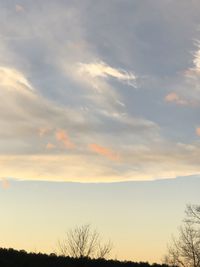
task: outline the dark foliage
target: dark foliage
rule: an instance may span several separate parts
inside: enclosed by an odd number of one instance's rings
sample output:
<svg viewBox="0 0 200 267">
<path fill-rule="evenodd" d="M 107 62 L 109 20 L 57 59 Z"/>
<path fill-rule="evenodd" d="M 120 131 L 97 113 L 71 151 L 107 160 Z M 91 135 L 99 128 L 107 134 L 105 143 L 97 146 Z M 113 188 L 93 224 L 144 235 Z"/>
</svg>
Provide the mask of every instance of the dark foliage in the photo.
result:
<svg viewBox="0 0 200 267">
<path fill-rule="evenodd" d="M 45 254 L 28 253 L 23 250 L 19 251 L 12 249 L 6 249 L 0 248 L 0 267 L 169 267 L 166 265 L 155 264 L 151 265 L 146 262 L 141 262 L 137 263 L 128 261 L 123 261 L 99 259 L 79 258 L 80 259 L 74 258 L 60 256 L 57 256 L 54 254 L 47 255 Z"/>
</svg>

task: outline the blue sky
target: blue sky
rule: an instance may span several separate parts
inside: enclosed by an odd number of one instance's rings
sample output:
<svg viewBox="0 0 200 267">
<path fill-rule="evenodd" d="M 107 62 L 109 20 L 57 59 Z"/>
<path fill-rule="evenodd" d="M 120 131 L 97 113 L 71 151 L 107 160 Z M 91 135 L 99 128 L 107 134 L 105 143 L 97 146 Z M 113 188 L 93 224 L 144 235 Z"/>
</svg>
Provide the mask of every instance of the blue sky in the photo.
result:
<svg viewBox="0 0 200 267">
<path fill-rule="evenodd" d="M 10 181 L 16 181 L 17 186 L 35 182 L 40 190 L 41 181 L 55 184 L 59 182 L 106 183 L 133 181 L 151 181 L 174 178 L 181 176 L 187 177 L 188 186 L 192 176 L 198 177 L 200 170 L 200 93 L 200 5 L 198 0 L 183 1 L 161 0 L 56 0 L 0 0 L 0 161 L 2 188 L 2 194 L 10 194 Z M 22 186 L 21 193 L 26 201 L 26 188 Z M 18 200 L 18 195 L 13 194 L 10 201 Z M 189 199 L 185 198 L 182 202 L 183 209 Z M 98 189 L 88 186 L 89 193 Z M 82 201 L 81 192 L 77 197 L 78 202 Z M 7 211 L 8 201 L 2 200 Z M 144 197 L 143 205 L 149 201 Z M 160 201 L 163 191 L 156 200 Z M 61 189 L 55 188 L 55 195 Z M 86 216 L 83 221 L 91 220 Z M 177 196 L 180 190 L 176 186 Z M 36 206 L 40 202 L 36 197 Z M 117 203 L 113 200 L 113 207 Z M 130 207 L 126 203 L 127 211 Z M 47 191 L 44 196 L 48 196 Z"/>
</svg>

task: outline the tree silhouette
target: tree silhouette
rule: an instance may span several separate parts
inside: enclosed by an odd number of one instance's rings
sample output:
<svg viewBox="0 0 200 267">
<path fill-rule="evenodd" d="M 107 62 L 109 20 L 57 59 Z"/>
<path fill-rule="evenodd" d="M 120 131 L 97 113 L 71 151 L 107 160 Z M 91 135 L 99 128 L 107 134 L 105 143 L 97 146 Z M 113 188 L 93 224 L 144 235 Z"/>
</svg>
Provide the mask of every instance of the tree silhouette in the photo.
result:
<svg viewBox="0 0 200 267">
<path fill-rule="evenodd" d="M 194 205 L 188 204 L 186 208 L 185 214 L 186 212 L 186 217 L 185 221 L 188 222 L 192 223 L 193 224 L 200 224 L 200 205 Z"/>
<path fill-rule="evenodd" d="M 92 229 L 90 224 L 86 224 L 84 225 L 75 227 L 67 232 L 67 236 L 64 240 L 60 241 L 59 242 L 59 251 L 62 255 L 77 258 L 81 258 L 85 257 L 90 258 L 104 258 L 109 255 L 110 252 L 112 248 L 112 245 L 110 241 L 106 243 L 102 243 L 101 240 L 100 235 L 97 231 Z"/>
<path fill-rule="evenodd" d="M 172 236 L 172 241 L 170 246 L 168 248 L 168 252 L 166 256 L 165 257 L 165 262 L 170 265 L 184 267 L 200 267 L 200 206 L 196 205 L 187 205 L 185 213 L 186 213 L 186 216 L 183 222 L 183 224 L 179 229 L 179 234 L 177 238 L 173 237 Z"/>
<path fill-rule="evenodd" d="M 53 252 L 49 255 L 40 253 L 29 253 L 23 250 L 19 251 L 12 249 L 6 249 L 0 248 L 0 266 L 3 267 L 60 267 L 115 267 L 169 267 L 166 265 L 162 264 L 157 264 L 155 263 L 150 265 L 148 262 L 142 262 L 120 261 L 116 260 L 96 259 L 92 259 L 84 257 L 85 258 L 73 258 L 60 256 L 56 256 Z"/>
</svg>

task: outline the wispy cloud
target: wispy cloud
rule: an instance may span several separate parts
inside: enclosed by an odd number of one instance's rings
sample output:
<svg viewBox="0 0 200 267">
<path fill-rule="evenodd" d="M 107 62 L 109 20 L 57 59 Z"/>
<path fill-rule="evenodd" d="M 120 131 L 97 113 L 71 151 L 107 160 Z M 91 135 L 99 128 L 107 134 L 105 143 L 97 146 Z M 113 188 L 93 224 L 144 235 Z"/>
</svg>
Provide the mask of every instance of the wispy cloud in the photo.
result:
<svg viewBox="0 0 200 267">
<path fill-rule="evenodd" d="M 56 145 L 52 144 L 53 143 L 48 143 L 46 146 L 47 149 L 50 150 L 56 148 Z"/>
<path fill-rule="evenodd" d="M 70 149 L 74 149 L 75 147 L 75 145 L 71 140 L 69 136 L 66 132 L 65 130 L 61 129 L 60 129 L 56 131 L 56 138 L 65 148 Z"/>
<path fill-rule="evenodd" d="M 2 175 L 6 177 L 17 176 L 26 179 L 54 179 L 84 181 L 136 179 L 145 179 L 176 175 L 188 172 L 193 173 L 199 171 L 199 146 L 193 142 L 195 127 L 199 123 L 196 109 L 190 109 L 196 101 L 200 103 L 199 85 L 200 52 L 198 47 L 193 55 L 184 52 L 194 49 L 192 30 L 186 29 L 194 26 L 193 17 L 174 22 L 171 15 L 165 20 L 160 20 L 162 16 L 152 17 L 152 13 L 142 4 L 138 4 L 137 12 L 125 3 L 123 11 L 120 4 L 112 2 L 100 3 L 91 7 L 94 12 L 90 12 L 81 1 L 51 1 L 45 0 L 36 5 L 33 0 L 23 6 L 20 1 L 18 5 L 0 3 L 0 48 L 0 96 L 1 100 L 0 111 L 0 157 L 5 157 L 2 161 Z M 166 89 L 164 101 L 183 107 L 181 112 L 169 105 L 159 105 L 164 100 L 160 88 L 170 88 L 171 92 Z M 153 6 L 164 12 L 173 13 L 170 5 L 156 2 Z M 103 23 L 100 10 L 109 13 L 109 27 Z M 192 119 L 177 129 L 178 133 L 173 133 L 178 121 L 189 117 Z M 179 137 L 187 139 L 187 144 L 176 147 Z M 194 66 L 182 75 L 182 70 L 187 68 L 188 61 Z M 140 87 L 140 90 L 128 90 L 127 86 Z M 74 151 L 70 153 L 63 153 L 63 148 Z M 174 32 L 178 32 L 181 35 L 174 39 Z M 129 25 L 135 25 L 131 31 L 123 29 L 130 29 Z M 178 11 L 181 4 L 174 4 Z M 116 21 L 116 13 L 122 19 Z M 2 22 L 7 15 L 7 23 Z M 168 140 L 175 139 L 170 145 Z M 151 36 L 152 29 L 156 35 Z M 113 6 L 116 11 L 112 15 Z M 188 3 L 187 8 L 193 8 Z M 90 176 L 88 169 L 92 169 Z M 192 159 L 189 163 L 188 156 Z M 187 38 L 188 42 L 182 42 Z M 70 157 L 62 157 L 63 154 Z"/>
<path fill-rule="evenodd" d="M 196 129 L 196 133 L 199 137 L 200 135 L 200 127 L 197 127 Z"/>
<path fill-rule="evenodd" d="M 181 80 L 179 80 L 179 84 L 177 84 L 177 88 L 176 92 L 177 94 L 177 98 L 173 100 L 176 104 L 183 105 L 185 105 L 193 107 L 199 107 L 200 105 L 200 91 L 199 87 L 200 81 L 200 42 L 196 42 L 198 43 L 195 43 L 196 51 L 192 54 L 192 58 L 191 60 L 193 64 L 193 66 L 189 68 L 184 71 L 184 75 L 180 76 Z"/>
<path fill-rule="evenodd" d="M 25 10 L 24 6 L 20 5 L 21 4 L 16 4 L 15 7 L 16 12 L 20 12 L 18 13 L 23 12 L 25 11 Z"/>
<path fill-rule="evenodd" d="M 195 52 L 191 54 L 193 54 L 192 64 L 193 62 L 193 67 L 190 68 L 185 71 L 185 76 L 189 78 L 193 78 L 192 79 L 196 76 L 199 76 L 200 74 L 200 41 L 197 41 L 197 43 L 195 43 L 196 48 L 197 48 Z"/>
<path fill-rule="evenodd" d="M 146 180 L 166 178 L 172 178 L 183 175 L 190 175 L 200 173 L 200 147 L 197 143 L 189 144 L 172 143 L 166 144 L 164 143 L 162 147 L 157 144 L 146 146 L 137 145 L 129 147 L 118 148 L 120 156 L 120 160 L 118 160 L 118 154 L 109 148 L 101 146 L 97 144 L 91 144 L 88 153 L 78 154 L 59 154 L 41 155 L 22 155 L 4 156 L 0 155 L 0 159 L 1 173 L 3 177 L 13 177 L 28 180 L 42 180 L 91 182 L 99 181 L 103 182 L 130 180 Z M 92 152 L 103 157 L 95 157 L 90 153 Z"/>
<path fill-rule="evenodd" d="M 112 67 L 102 61 L 97 61 L 99 62 L 89 63 L 79 63 L 79 71 L 82 73 L 90 74 L 91 78 L 97 77 L 106 78 L 113 77 L 111 78 L 116 78 L 117 80 L 125 82 L 130 85 L 135 87 L 136 85 L 136 77 L 134 73 L 133 72 L 129 72 L 123 69 L 117 68 Z"/>
<path fill-rule="evenodd" d="M 2 188 L 6 190 L 10 188 L 10 184 L 8 180 L 6 178 L 2 178 L 1 181 Z"/>
<path fill-rule="evenodd" d="M 0 66 L 0 85 L 4 87 L 9 90 L 14 90 L 26 92 L 24 91 L 27 90 L 30 92 L 34 91 L 33 90 L 33 89 L 29 82 L 22 73 L 17 70 L 13 68 L 11 68 Z"/>
<path fill-rule="evenodd" d="M 198 42 L 197 47 L 198 48 L 196 52 L 194 53 L 194 57 L 193 62 L 194 66 L 193 70 L 195 70 L 199 75 L 200 73 L 200 42 Z"/>
<path fill-rule="evenodd" d="M 108 159 L 116 161 L 119 160 L 120 157 L 118 156 L 120 155 L 110 149 L 106 147 L 102 146 L 99 145 L 94 143 L 95 144 L 91 144 L 90 143 L 89 148 L 91 151 L 103 156 L 107 157 Z"/>
<path fill-rule="evenodd" d="M 175 92 L 173 92 L 169 93 L 169 94 L 165 96 L 165 100 L 166 102 L 170 102 L 174 103 L 178 105 L 188 105 L 190 104 L 188 100 L 187 102 L 187 100 L 183 98 Z"/>
</svg>

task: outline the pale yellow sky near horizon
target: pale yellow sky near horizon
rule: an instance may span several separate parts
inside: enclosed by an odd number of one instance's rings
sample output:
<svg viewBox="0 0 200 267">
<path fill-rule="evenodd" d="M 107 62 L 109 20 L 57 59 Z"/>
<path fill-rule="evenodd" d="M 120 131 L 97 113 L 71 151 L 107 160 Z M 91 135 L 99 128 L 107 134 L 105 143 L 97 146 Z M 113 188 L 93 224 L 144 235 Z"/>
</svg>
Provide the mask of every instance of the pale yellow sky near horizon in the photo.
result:
<svg viewBox="0 0 200 267">
<path fill-rule="evenodd" d="M 184 212 L 186 204 L 191 203 L 195 204 L 200 202 L 198 191 L 200 183 L 200 177 L 188 177 L 147 182 L 149 181 L 118 183 L 85 183 L 42 182 L 32 181 L 20 181 L 10 180 L 6 181 L 6 186 L 0 188 L 0 193 L 1 225 L 0 232 L 1 238 L 0 243 L 0 247 L 12 247 L 16 249 L 24 249 L 28 251 L 49 253 L 57 251 L 58 247 L 58 240 L 62 240 L 66 236 L 66 232 L 73 227 L 88 223 L 101 234 L 103 241 L 111 240 L 113 244 L 113 249 L 110 257 L 122 260 L 161 262 L 167 250 L 167 244 L 170 243 L 171 235 L 177 233 L 178 228 L 181 224 L 184 217 Z"/>
</svg>

